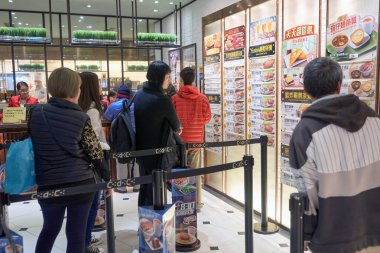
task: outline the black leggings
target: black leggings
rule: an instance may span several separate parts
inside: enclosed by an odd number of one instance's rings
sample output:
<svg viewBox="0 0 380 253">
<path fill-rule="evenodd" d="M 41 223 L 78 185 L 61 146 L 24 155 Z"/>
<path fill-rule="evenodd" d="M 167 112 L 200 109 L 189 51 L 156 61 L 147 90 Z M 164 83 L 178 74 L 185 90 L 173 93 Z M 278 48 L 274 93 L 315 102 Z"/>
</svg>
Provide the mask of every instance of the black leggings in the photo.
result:
<svg viewBox="0 0 380 253">
<path fill-rule="evenodd" d="M 67 253 L 85 253 L 85 239 L 87 220 L 92 201 L 88 201 L 72 205 L 60 205 L 44 204 L 40 203 L 44 221 L 42 230 L 38 238 L 35 252 L 42 253 L 50 253 L 53 247 L 55 240 L 61 229 L 66 209 L 67 209 L 66 235 L 67 239 Z"/>
</svg>

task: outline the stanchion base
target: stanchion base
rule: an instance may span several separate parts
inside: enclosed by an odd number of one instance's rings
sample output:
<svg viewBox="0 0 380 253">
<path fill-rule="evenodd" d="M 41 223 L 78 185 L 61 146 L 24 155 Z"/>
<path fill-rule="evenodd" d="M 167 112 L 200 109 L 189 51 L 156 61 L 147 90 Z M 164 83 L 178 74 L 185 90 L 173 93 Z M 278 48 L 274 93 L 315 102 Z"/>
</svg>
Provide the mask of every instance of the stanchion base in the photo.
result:
<svg viewBox="0 0 380 253">
<path fill-rule="evenodd" d="M 201 245 L 201 243 L 199 239 L 197 239 L 193 244 L 189 245 L 182 245 L 176 244 L 176 251 L 181 252 L 192 252 L 197 250 L 200 249 Z"/>
<path fill-rule="evenodd" d="M 267 227 L 263 227 L 262 224 L 263 223 L 254 223 L 254 232 L 261 234 L 270 234 L 277 233 L 279 231 L 279 227 L 276 224 L 268 222 L 267 225 Z"/>
</svg>

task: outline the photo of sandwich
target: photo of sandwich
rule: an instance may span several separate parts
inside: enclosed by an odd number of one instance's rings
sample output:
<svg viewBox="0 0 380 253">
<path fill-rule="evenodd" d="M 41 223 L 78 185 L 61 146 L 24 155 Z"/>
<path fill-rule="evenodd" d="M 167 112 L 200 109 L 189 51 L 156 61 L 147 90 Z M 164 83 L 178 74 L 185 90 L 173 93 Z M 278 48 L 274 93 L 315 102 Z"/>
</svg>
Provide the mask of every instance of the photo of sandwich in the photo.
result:
<svg viewBox="0 0 380 253">
<path fill-rule="evenodd" d="M 291 86 L 295 85 L 295 80 L 290 76 L 286 76 L 284 79 L 284 85 L 287 86 Z"/>
<path fill-rule="evenodd" d="M 285 62 L 288 68 L 297 66 L 307 60 L 307 52 L 304 51 L 306 50 L 299 48 L 296 49 L 296 50 L 285 56 Z"/>
</svg>

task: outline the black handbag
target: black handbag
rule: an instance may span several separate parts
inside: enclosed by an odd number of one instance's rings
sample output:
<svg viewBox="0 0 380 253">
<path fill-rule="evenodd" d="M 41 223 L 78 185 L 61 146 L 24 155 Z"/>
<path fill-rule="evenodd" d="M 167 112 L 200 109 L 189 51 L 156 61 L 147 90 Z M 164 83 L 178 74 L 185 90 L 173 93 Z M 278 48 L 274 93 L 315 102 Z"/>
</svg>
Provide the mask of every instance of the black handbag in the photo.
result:
<svg viewBox="0 0 380 253">
<path fill-rule="evenodd" d="M 160 160 L 160 168 L 167 171 L 175 167 L 179 167 L 182 168 L 186 167 L 186 149 L 184 144 L 185 144 L 181 137 L 180 137 L 178 133 L 174 132 L 173 130 L 167 121 L 165 121 L 164 125 L 163 130 L 166 135 L 164 134 L 163 141 L 163 147 L 171 147 L 175 146 L 177 147 L 175 151 L 168 153 L 162 154 L 159 160 Z"/>
</svg>

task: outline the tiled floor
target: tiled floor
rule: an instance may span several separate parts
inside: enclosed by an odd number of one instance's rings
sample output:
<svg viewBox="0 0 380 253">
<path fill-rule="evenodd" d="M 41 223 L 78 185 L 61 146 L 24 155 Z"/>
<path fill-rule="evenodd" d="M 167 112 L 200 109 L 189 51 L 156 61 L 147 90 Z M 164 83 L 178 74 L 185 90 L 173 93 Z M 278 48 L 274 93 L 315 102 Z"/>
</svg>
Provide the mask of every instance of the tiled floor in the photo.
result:
<svg viewBox="0 0 380 253">
<path fill-rule="evenodd" d="M 231 253 L 243 253 L 245 244 L 244 239 L 244 214 L 240 209 L 230 205 L 206 191 L 203 191 L 205 205 L 198 217 L 198 236 L 203 246 L 196 253 L 216 252 Z M 116 253 L 129 253 L 138 247 L 137 229 L 138 225 L 137 210 L 137 193 L 132 193 L 122 194 L 114 193 L 114 208 L 116 239 Z M 34 201 L 22 203 L 15 203 L 10 206 L 8 210 L 10 219 L 10 228 L 16 231 L 24 237 L 24 253 L 33 253 L 38 235 L 41 229 L 42 223 L 42 217 L 38 203 Z M 281 234 L 277 233 L 272 235 L 266 235 L 254 234 L 254 253 L 284 253 L 289 252 L 289 239 Z M 52 253 L 65 253 L 66 243 L 65 231 L 63 227 L 55 243 Z M 94 234 L 106 238 L 105 231 Z M 102 245 L 106 250 L 106 242 Z"/>
</svg>

